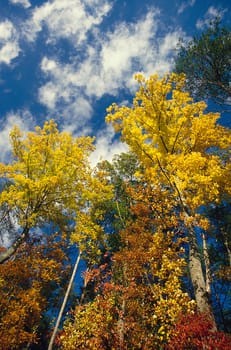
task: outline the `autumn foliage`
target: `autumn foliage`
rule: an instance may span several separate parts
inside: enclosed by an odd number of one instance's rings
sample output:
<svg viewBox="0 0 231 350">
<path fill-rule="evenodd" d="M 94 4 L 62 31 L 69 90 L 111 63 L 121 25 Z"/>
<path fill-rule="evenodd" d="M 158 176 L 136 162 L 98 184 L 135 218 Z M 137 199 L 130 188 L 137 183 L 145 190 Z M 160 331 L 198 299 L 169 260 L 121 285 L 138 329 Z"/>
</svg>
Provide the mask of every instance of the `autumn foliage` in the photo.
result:
<svg viewBox="0 0 231 350">
<path fill-rule="evenodd" d="M 95 169 L 91 168 L 88 157 L 94 149 L 93 139 L 88 137 L 75 138 L 69 133 L 59 131 L 53 119 L 25 135 L 15 126 L 10 135 L 12 146 L 12 161 L 7 164 L 0 164 L 1 189 L 0 196 L 0 229 L 14 242 L 7 248 L 0 248 L 0 350 L 43 349 L 49 344 L 49 349 L 133 350 L 217 350 L 230 348 L 230 337 L 219 329 L 229 330 L 229 278 L 231 250 L 229 216 L 219 215 L 227 207 L 231 197 L 230 130 L 218 124 L 219 114 L 207 113 L 205 102 L 194 102 L 185 89 L 185 75 L 168 74 L 161 78 L 156 74 L 147 79 L 139 73 L 136 77 L 139 87 L 131 106 L 112 105 L 108 110 L 107 120 L 121 136 L 122 141 L 129 146 L 130 152 L 115 157 L 112 163 L 103 160 Z M 76 296 L 70 276 L 71 262 L 74 256 L 68 257 L 70 245 L 74 246 L 76 262 L 72 278 L 82 261 L 86 270 L 82 273 L 81 292 Z M 60 309 L 57 323 L 49 318 L 56 309 Z M 222 247 L 223 256 L 216 254 L 218 247 Z M 59 297 L 65 294 L 64 303 Z M 71 291 L 73 296 L 67 303 Z M 53 229 L 58 233 L 52 236 Z"/>
<path fill-rule="evenodd" d="M 214 332 L 212 322 L 205 315 L 201 314 L 194 314 L 180 317 L 176 324 L 175 330 L 173 335 L 169 342 L 165 347 L 166 350 L 173 350 L 177 349 L 182 350 L 195 350 L 199 349 L 214 350 L 229 350 L 231 346 L 231 337 L 222 332 Z"/>
<path fill-rule="evenodd" d="M 38 238 L 32 239 L 21 246 L 13 260 L 10 260 L 0 266 L 0 272 L 2 280 L 0 292 L 0 350 L 6 350 L 21 349 L 25 346 L 35 344 L 39 342 L 40 332 L 46 319 L 45 315 L 49 308 L 52 309 L 55 299 L 53 293 L 61 286 L 68 275 L 68 268 L 64 268 L 68 261 L 64 251 L 66 248 L 65 240 L 61 241 L 57 234 L 42 240 Z"/>
<path fill-rule="evenodd" d="M 231 193 L 230 173 L 231 169 L 230 156 L 231 130 L 216 123 L 219 117 L 218 113 L 206 113 L 206 104 L 202 102 L 194 102 L 185 89 L 186 80 L 185 76 L 172 73 L 159 78 L 157 74 L 146 79 L 141 73 L 136 76 L 139 87 L 131 106 L 120 106 L 113 103 L 108 109 L 107 122 L 112 124 L 116 132 L 120 132 L 122 139 L 137 156 L 144 170 L 145 181 L 153 186 L 162 186 L 166 192 L 166 199 L 174 197 L 176 208 L 186 227 L 189 241 L 189 269 L 199 312 L 208 314 L 212 317 L 211 307 L 208 295 L 210 280 L 209 262 L 206 258 L 207 252 L 207 243 L 204 239 L 204 261 L 201 260 L 198 238 L 194 226 L 202 226 L 197 221 L 198 212 L 200 207 L 208 205 L 215 205 L 229 197 Z M 203 267 L 204 262 L 206 265 L 206 276 L 204 276 Z"/>
<path fill-rule="evenodd" d="M 176 218 L 167 203 L 164 207 L 160 197 L 162 193 L 149 188 L 145 189 L 140 186 L 135 193 L 132 189 L 130 194 L 135 203 L 132 207 L 131 212 L 133 219 L 121 233 L 122 248 L 114 254 L 111 262 L 88 273 L 87 276 L 90 281 L 95 281 L 95 299 L 89 303 L 77 307 L 72 315 L 73 319 L 66 324 L 65 331 L 62 336 L 65 349 L 131 349 L 157 349 L 165 344 L 171 333 L 179 314 L 194 312 L 195 304 L 182 289 L 180 278 L 186 265 L 182 254 L 184 250 L 182 246 L 184 239 L 177 231 Z"/>
</svg>

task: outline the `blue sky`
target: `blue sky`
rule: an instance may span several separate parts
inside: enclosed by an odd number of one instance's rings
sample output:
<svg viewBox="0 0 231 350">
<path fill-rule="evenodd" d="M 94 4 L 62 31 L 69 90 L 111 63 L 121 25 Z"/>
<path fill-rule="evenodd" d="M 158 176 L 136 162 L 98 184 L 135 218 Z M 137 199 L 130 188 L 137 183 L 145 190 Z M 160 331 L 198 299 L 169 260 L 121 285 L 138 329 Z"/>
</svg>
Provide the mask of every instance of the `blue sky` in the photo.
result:
<svg viewBox="0 0 231 350">
<path fill-rule="evenodd" d="M 60 130 L 70 130 L 75 136 L 84 135 L 96 136 L 96 151 L 92 157 L 93 164 L 101 158 L 110 160 L 113 154 L 125 150 L 124 146 L 115 138 L 111 127 L 105 124 L 106 108 L 113 102 L 129 102 L 136 89 L 133 77 L 134 73 L 141 71 L 147 76 L 155 72 L 162 74 L 171 70 L 176 47 L 179 37 L 188 39 L 204 30 L 211 19 L 220 14 L 224 24 L 230 25 L 231 0 L 99 0 L 0 0 L 0 161 L 7 161 L 8 153 L 10 148 L 8 135 L 14 124 L 18 124 L 23 131 L 33 130 L 35 125 L 41 125 L 47 120 L 54 118 L 58 124 Z"/>
</svg>

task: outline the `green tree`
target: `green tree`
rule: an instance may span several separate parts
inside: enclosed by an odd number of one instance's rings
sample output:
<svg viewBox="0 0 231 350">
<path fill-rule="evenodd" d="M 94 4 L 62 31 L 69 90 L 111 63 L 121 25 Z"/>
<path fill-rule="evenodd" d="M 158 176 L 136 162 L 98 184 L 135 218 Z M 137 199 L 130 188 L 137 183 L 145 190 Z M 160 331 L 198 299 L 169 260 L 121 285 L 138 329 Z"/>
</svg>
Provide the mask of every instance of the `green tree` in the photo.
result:
<svg viewBox="0 0 231 350">
<path fill-rule="evenodd" d="M 181 43 L 178 53 L 175 60 L 175 69 L 176 73 L 185 73 L 187 78 L 187 83 L 185 87 L 192 95 L 198 99 L 212 99 L 216 104 L 231 105 L 231 88 L 230 84 L 231 78 L 231 33 L 230 28 L 222 27 L 219 20 L 215 20 L 211 24 L 208 29 L 199 36 L 194 38 L 187 43 Z"/>
<path fill-rule="evenodd" d="M 98 164 L 98 171 L 100 171 L 106 180 L 112 187 L 113 197 L 109 200 L 101 203 L 104 214 L 102 218 L 101 224 L 106 232 L 108 233 L 108 239 L 109 249 L 112 251 L 119 249 L 119 231 L 125 227 L 128 218 L 130 214 L 130 209 L 131 199 L 126 189 L 130 186 L 136 186 L 137 180 L 135 174 L 140 167 L 139 162 L 136 155 L 131 153 L 123 153 L 114 156 L 112 162 L 104 161 Z"/>
</svg>

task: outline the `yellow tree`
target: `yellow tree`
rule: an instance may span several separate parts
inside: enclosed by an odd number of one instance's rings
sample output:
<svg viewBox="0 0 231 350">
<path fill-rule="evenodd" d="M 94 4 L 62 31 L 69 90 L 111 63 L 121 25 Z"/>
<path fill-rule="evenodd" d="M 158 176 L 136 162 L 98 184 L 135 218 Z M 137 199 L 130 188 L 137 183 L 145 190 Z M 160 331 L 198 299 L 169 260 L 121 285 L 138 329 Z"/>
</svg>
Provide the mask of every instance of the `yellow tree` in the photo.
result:
<svg viewBox="0 0 231 350">
<path fill-rule="evenodd" d="M 36 127 L 34 132 L 28 132 L 25 137 L 18 128 L 15 126 L 10 135 L 12 145 L 13 159 L 12 164 L 0 164 L 0 178 L 7 183 L 0 194 L 0 205 L 5 208 L 3 212 L 10 212 L 17 222 L 20 227 L 21 233 L 18 238 L 7 251 L 0 256 L 0 262 L 4 262 L 15 252 L 18 247 L 29 235 L 31 228 L 38 226 L 42 226 L 47 223 L 53 223 L 56 227 L 65 228 L 69 221 L 76 222 L 76 231 L 79 232 L 78 227 L 80 227 L 82 235 L 87 228 L 88 223 L 91 227 L 91 222 L 90 218 L 86 219 L 89 215 L 90 202 L 100 200 L 105 191 L 103 182 L 95 177 L 93 175 L 89 165 L 88 157 L 94 148 L 92 144 L 93 139 L 89 137 L 74 138 L 70 133 L 58 131 L 57 126 L 53 120 L 44 123 L 43 128 Z"/>
<path fill-rule="evenodd" d="M 43 228 L 45 224 L 53 224 L 56 229 L 71 231 L 72 242 L 78 245 L 78 254 L 74 270 L 66 293 L 49 347 L 52 348 L 54 340 L 71 287 L 73 279 L 81 257 L 86 256 L 93 261 L 100 253 L 100 247 L 103 241 L 103 231 L 97 223 L 97 217 L 101 215 L 100 211 L 92 210 L 93 206 L 99 201 L 110 195 L 110 189 L 100 177 L 100 174 L 94 174 L 89 164 L 88 157 L 94 148 L 92 144 L 93 139 L 89 137 L 74 138 L 70 133 L 58 131 L 56 123 L 52 120 L 45 123 L 43 127 L 36 127 L 34 132 L 29 132 L 24 136 L 16 126 L 12 131 L 10 137 L 12 145 L 13 161 L 9 164 L 0 164 L 0 177 L 2 182 L 7 181 L 0 195 L 0 204 L 4 218 L 7 212 L 9 218 L 13 216 L 19 228 L 18 236 L 14 243 L 4 252 L 0 256 L 0 263 L 5 262 L 15 253 L 22 243 L 30 237 L 31 230 L 37 227 Z"/>
<path fill-rule="evenodd" d="M 154 186 L 161 185 L 166 192 L 166 199 L 174 197 L 176 201 L 176 208 L 188 229 L 188 235 L 190 251 L 189 256 L 189 266 L 197 304 L 199 311 L 211 314 L 210 304 L 206 288 L 206 281 L 204 276 L 197 238 L 194 227 L 199 226 L 206 228 L 206 221 L 198 215 L 197 211 L 200 206 L 210 203 L 217 203 L 231 192 L 230 179 L 231 166 L 229 161 L 231 136 L 230 130 L 217 124 L 218 114 L 204 112 L 206 107 L 204 102 L 195 103 L 185 90 L 185 79 L 184 75 L 169 74 L 160 79 L 156 74 L 146 80 L 144 76 L 140 74 L 135 77 L 139 84 L 139 89 L 133 101 L 133 106 L 119 106 L 114 104 L 108 108 L 107 122 L 112 123 L 116 132 L 121 132 L 122 139 L 138 157 L 145 170 L 145 180 Z"/>
</svg>

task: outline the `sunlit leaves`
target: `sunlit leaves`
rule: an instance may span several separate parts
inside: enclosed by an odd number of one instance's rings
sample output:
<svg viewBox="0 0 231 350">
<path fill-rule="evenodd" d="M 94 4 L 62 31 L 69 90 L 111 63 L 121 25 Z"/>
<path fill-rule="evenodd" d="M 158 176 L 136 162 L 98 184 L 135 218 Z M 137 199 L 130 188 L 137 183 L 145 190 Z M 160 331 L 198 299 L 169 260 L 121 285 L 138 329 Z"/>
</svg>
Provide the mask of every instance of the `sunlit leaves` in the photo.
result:
<svg viewBox="0 0 231 350">
<path fill-rule="evenodd" d="M 86 137 L 75 139 L 68 133 L 59 133 L 54 120 L 46 123 L 43 128 L 36 127 L 35 132 L 29 132 L 24 139 L 17 127 L 12 130 L 11 135 L 12 148 L 15 159 L 13 163 L 3 167 L 1 175 L 7 178 L 12 182 L 11 186 L 1 193 L 0 199 L 1 203 L 7 203 L 10 207 L 18 212 L 19 220 L 21 225 L 33 226 L 41 221 L 58 220 L 75 210 L 82 198 L 82 194 L 86 191 L 84 182 L 88 183 L 90 175 L 87 157 L 93 148 L 92 143 L 92 139 Z"/>
<path fill-rule="evenodd" d="M 79 234 L 86 235 L 83 241 L 95 240 L 96 230 L 103 232 L 93 223 L 101 213 L 95 211 L 92 213 L 93 202 L 97 202 L 110 197 L 110 188 L 99 174 L 94 174 L 90 167 L 88 157 L 94 148 L 92 144 L 93 139 L 89 137 L 84 137 L 74 138 L 69 132 L 59 132 L 57 126 L 53 120 L 44 123 L 43 128 L 36 127 L 34 132 L 29 132 L 24 136 L 16 126 L 10 134 L 14 160 L 8 165 L 1 164 L 0 169 L 1 170 L 0 177 L 9 182 L 9 186 L 5 187 L 0 194 L 0 205 L 6 205 L 14 215 L 23 232 L 28 235 L 31 228 L 37 226 L 41 226 L 48 222 L 66 230 L 67 226 L 72 222 L 72 228 L 75 226 L 75 232 L 72 238 L 77 244 L 81 244 L 81 249 L 83 249 L 82 244 L 79 238 Z M 73 229 L 67 228 L 69 232 Z"/>
<path fill-rule="evenodd" d="M 204 102 L 194 103 L 188 93 L 184 91 L 185 81 L 184 75 L 177 75 L 173 73 L 160 78 L 156 74 L 146 80 L 141 74 L 136 77 L 140 84 L 140 88 L 134 99 L 132 107 L 112 105 L 108 110 L 107 121 L 112 123 L 116 131 L 121 131 L 122 140 L 126 142 L 132 151 L 136 153 L 141 163 L 145 168 L 148 180 L 154 183 L 158 181 L 169 186 L 179 200 L 186 200 L 189 207 L 194 210 L 200 205 L 205 203 L 219 200 L 225 185 L 226 191 L 230 192 L 230 184 L 228 180 L 230 172 L 230 165 L 223 163 L 230 153 L 231 131 L 217 124 L 218 114 L 210 113 L 204 113 L 206 106 Z"/>
</svg>

